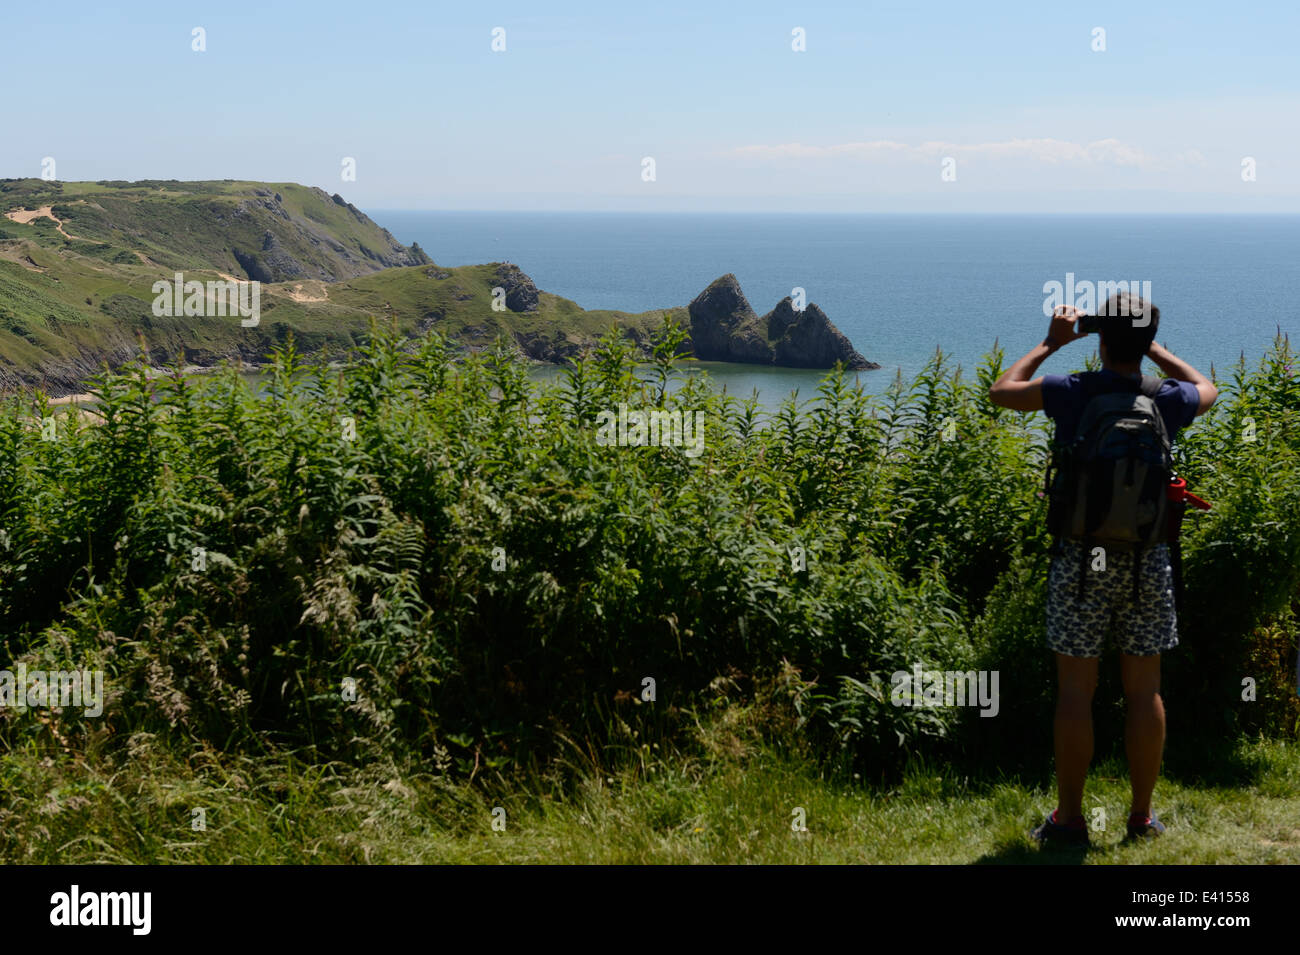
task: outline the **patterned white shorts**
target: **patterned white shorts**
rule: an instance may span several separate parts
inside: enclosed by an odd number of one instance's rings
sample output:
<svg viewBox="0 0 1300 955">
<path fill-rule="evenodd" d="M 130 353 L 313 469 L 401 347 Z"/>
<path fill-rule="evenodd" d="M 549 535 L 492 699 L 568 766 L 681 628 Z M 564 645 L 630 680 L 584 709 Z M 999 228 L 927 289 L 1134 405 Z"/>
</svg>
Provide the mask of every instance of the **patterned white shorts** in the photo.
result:
<svg viewBox="0 0 1300 955">
<path fill-rule="evenodd" d="M 1153 656 L 1178 645 L 1173 576 L 1168 545 L 1158 544 L 1141 552 L 1138 598 L 1134 602 L 1132 553 L 1109 551 L 1105 552 L 1105 570 L 1093 570 L 1095 561 L 1090 554 L 1083 564 L 1081 541 L 1067 538 L 1062 541 L 1062 553 L 1053 557 L 1049 571 L 1047 605 L 1047 646 L 1054 652 L 1075 657 L 1100 657 L 1107 633 L 1113 628 L 1121 653 L 1138 656 Z M 1081 569 L 1087 577 L 1082 599 L 1078 591 Z"/>
</svg>

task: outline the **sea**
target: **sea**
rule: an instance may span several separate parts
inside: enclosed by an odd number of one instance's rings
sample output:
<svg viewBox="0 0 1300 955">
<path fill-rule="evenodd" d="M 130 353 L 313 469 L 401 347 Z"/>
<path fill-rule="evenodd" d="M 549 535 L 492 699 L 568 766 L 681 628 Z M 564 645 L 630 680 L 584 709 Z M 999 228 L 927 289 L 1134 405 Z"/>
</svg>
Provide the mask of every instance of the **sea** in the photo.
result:
<svg viewBox="0 0 1300 955">
<path fill-rule="evenodd" d="M 1300 337 L 1300 215 L 1000 215 L 609 213 L 495 212 L 366 210 L 404 245 L 416 242 L 441 266 L 503 261 L 516 264 L 544 290 L 572 299 L 585 308 L 636 312 L 687 304 L 715 278 L 733 272 L 755 312 L 763 314 L 797 289 L 821 308 L 863 355 L 882 368 L 856 373 L 865 390 L 879 393 L 900 374 L 910 380 L 939 349 L 970 374 L 997 342 L 1013 361 L 1045 336 L 1051 305 L 1070 294 L 1086 306 L 1088 291 L 1116 281 L 1147 289 L 1161 312 L 1159 341 L 1203 371 L 1223 371 L 1242 357 L 1254 364 L 1280 331 Z M 758 394 L 769 407 L 791 393 L 810 398 L 822 375 L 817 371 L 700 362 L 700 367 L 734 395 Z M 1069 345 L 1045 361 L 1040 372 L 1062 374 L 1081 369 L 1097 340 L 1091 337 Z"/>
</svg>

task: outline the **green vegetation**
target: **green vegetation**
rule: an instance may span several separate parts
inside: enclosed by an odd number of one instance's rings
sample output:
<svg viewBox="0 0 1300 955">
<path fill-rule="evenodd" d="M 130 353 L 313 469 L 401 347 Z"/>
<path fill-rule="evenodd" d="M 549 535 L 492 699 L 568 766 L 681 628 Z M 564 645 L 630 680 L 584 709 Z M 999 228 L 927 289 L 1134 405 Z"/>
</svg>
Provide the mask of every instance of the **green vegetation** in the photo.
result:
<svg viewBox="0 0 1300 955">
<path fill-rule="evenodd" d="M 255 395 L 237 374 L 151 379 L 140 366 L 101 380 L 97 415 L 58 415 L 49 435 L 45 399 L 8 398 L 0 412 L 0 665 L 104 670 L 109 702 L 98 720 L 71 710 L 0 711 L 0 850 L 6 858 L 246 861 L 464 859 L 1022 861 L 1025 829 L 1048 801 L 1052 680 L 1042 637 L 1045 566 L 1041 426 L 987 402 L 1002 356 L 995 351 L 970 379 L 939 356 L 915 381 L 872 399 L 831 374 L 814 402 L 766 416 L 692 376 L 670 389 L 680 330 L 668 323 L 655 332 L 657 367 L 639 374 L 628 338 L 612 333 L 556 385 L 536 387 L 506 349 L 460 358 L 436 332 L 412 343 L 397 329 L 372 330 L 346 374 L 305 366 L 291 341 L 278 348 L 266 392 Z M 1294 655 L 1300 575 L 1300 386 L 1289 344 L 1280 339 L 1256 370 L 1236 369 L 1218 406 L 1183 437 L 1178 469 L 1216 509 L 1188 520 L 1182 646 L 1166 660 L 1171 749 L 1156 804 L 1188 831 L 1140 857 L 1138 849 L 1104 849 L 1093 861 L 1297 861 Z M 888 676 L 917 664 L 927 669 L 1000 671 L 1000 712 L 891 706 Z M 620 405 L 704 412 L 705 452 L 693 460 L 679 448 L 601 446 L 595 416 Z M 1101 777 L 1088 794 L 1117 818 L 1122 809 L 1116 667 L 1108 660 L 1097 709 Z M 512 821 L 496 843 L 488 810 L 500 804 Z M 191 807 L 210 807 L 208 834 L 189 830 Z M 795 806 L 808 809 L 808 839 L 788 831 Z M 655 701 L 641 700 L 646 676 L 655 680 Z"/>
<path fill-rule="evenodd" d="M 224 359 L 260 360 L 292 334 L 300 350 L 340 359 L 366 337 L 370 316 L 380 314 L 412 337 L 431 327 L 460 346 L 485 347 L 503 335 L 536 356 L 561 358 L 593 342 L 613 323 L 636 342 L 645 341 L 662 313 L 587 312 L 569 300 L 542 292 L 535 312 L 494 311 L 492 289 L 502 283 L 495 264 L 447 269 L 435 267 L 417 245 L 408 249 L 340 197 L 292 183 L 214 182 L 63 183 L 28 180 L 0 180 L 0 213 L 49 208 L 59 224 L 44 215 L 25 225 L 0 217 L 0 389 L 45 388 L 56 396 L 85 391 L 82 383 L 104 368 L 118 368 L 145 350 L 151 364 L 213 365 Z M 178 270 L 187 280 L 218 281 L 224 276 L 262 282 L 260 325 L 244 328 L 236 317 L 158 317 L 153 314 L 154 282 L 171 281 Z M 683 322 L 686 309 L 671 310 Z"/>
<path fill-rule="evenodd" d="M 244 276 L 245 269 L 236 253 L 263 256 L 268 231 L 281 251 L 299 262 L 311 278 L 349 278 L 395 264 L 423 264 L 389 234 L 353 207 L 321 190 L 292 183 L 143 181 L 132 183 L 64 183 L 30 179 L 0 181 L 0 210 L 52 208 L 52 215 L 61 221 L 64 232 L 82 241 L 68 241 L 49 218 L 37 219 L 35 228 L 46 236 L 71 245 L 78 253 L 104 255 L 104 246 L 129 255 L 123 262 L 141 264 L 140 252 L 166 271 L 210 269 Z M 25 238 L 32 228 L 5 220 L 4 229 L 9 236 Z"/>
</svg>

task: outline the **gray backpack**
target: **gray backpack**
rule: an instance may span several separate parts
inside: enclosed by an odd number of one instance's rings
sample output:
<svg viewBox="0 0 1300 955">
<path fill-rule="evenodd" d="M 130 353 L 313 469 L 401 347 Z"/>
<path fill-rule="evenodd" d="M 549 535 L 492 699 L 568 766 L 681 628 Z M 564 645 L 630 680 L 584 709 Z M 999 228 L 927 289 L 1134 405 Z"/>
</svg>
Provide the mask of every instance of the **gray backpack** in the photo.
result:
<svg viewBox="0 0 1300 955">
<path fill-rule="evenodd" d="M 1084 373 L 1080 378 L 1086 403 L 1072 444 L 1055 443 L 1047 480 L 1049 530 L 1057 537 L 1070 537 L 1082 541 L 1085 566 L 1093 546 L 1134 553 L 1134 596 L 1138 593 L 1138 568 L 1142 550 L 1167 540 L 1168 504 L 1166 493 L 1172 470 L 1171 441 L 1154 399 L 1162 385 L 1162 379 L 1144 376 L 1141 380 L 1108 381 L 1096 373 Z M 1080 578 L 1080 592 L 1084 585 L 1085 571 Z"/>
</svg>

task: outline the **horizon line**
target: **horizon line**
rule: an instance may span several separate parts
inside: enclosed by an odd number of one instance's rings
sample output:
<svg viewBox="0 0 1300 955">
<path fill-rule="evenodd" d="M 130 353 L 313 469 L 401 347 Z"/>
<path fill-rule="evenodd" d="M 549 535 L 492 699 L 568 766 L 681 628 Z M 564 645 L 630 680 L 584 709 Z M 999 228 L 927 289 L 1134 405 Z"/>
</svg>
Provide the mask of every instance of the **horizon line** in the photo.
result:
<svg viewBox="0 0 1300 955">
<path fill-rule="evenodd" d="M 1215 216 L 1300 217 L 1300 210 L 1230 211 L 1065 211 L 1049 212 L 1035 211 L 923 210 L 902 211 L 892 210 L 810 210 L 806 211 L 774 210 L 613 209 L 587 209 L 411 208 L 376 206 L 364 206 L 371 212 L 434 213 L 548 214 L 575 215 L 637 214 L 652 215 L 713 215 L 852 216 L 937 216 L 1034 217 L 1168 217 Z"/>
</svg>

